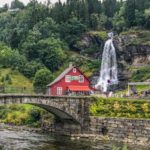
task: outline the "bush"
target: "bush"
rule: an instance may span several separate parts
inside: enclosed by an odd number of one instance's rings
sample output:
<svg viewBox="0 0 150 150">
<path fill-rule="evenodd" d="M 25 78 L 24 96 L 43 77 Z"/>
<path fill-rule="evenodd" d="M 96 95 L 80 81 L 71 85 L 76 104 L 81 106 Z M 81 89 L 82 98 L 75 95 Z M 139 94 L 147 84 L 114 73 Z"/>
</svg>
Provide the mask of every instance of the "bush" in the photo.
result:
<svg viewBox="0 0 150 150">
<path fill-rule="evenodd" d="M 45 93 L 46 91 L 45 92 L 46 88 L 46 85 L 50 83 L 53 79 L 53 76 L 51 72 L 47 69 L 40 69 L 35 75 L 35 76 L 33 84 L 34 88 L 36 92 L 38 92 L 42 93 L 40 92 Z"/>
<path fill-rule="evenodd" d="M 108 99 L 104 98 L 96 98 L 96 102 L 95 103 L 91 105 L 90 110 L 91 114 L 95 116 L 110 117 L 117 117 L 134 118 L 145 118 L 150 119 L 150 102 L 142 100 L 134 100 L 122 99 L 112 98 Z"/>
</svg>

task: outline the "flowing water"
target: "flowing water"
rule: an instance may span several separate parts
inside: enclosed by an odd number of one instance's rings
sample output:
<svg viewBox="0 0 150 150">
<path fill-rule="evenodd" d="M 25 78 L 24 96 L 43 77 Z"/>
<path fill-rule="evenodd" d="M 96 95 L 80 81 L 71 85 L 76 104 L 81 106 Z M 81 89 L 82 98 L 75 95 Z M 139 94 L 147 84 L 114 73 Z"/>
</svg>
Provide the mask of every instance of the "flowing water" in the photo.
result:
<svg viewBox="0 0 150 150">
<path fill-rule="evenodd" d="M 33 133 L 26 131 L 17 131 L 2 129 L 4 130 L 0 130 L 0 150 L 113 150 L 113 148 L 114 146 L 119 147 L 121 148 L 123 144 L 119 143 L 105 142 L 92 142 L 80 140 L 73 140 L 73 141 L 66 137 L 60 136 L 56 136 L 49 134 L 41 134 Z M 128 146 L 128 149 L 126 150 L 149 150 L 147 149 L 149 148 L 136 146 L 135 145 L 133 146 Z"/>
<path fill-rule="evenodd" d="M 118 75 L 117 66 L 116 54 L 115 49 L 113 43 L 112 35 L 110 35 L 111 38 L 106 41 L 105 44 L 103 53 L 102 57 L 102 61 L 100 73 L 100 78 L 99 76 L 98 82 L 96 86 L 97 89 L 101 89 L 103 92 L 107 92 L 109 85 L 111 85 L 118 84 L 118 80 L 117 73 Z"/>
</svg>

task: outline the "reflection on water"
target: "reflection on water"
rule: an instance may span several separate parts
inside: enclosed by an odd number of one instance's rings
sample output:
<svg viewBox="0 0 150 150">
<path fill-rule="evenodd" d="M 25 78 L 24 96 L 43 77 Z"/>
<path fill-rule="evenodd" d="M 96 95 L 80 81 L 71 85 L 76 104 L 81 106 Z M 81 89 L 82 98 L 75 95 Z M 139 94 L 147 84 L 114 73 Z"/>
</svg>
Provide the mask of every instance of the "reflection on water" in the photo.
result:
<svg viewBox="0 0 150 150">
<path fill-rule="evenodd" d="M 14 131 L 4 130 L 0 131 L 0 150 L 112 150 L 114 145 L 121 148 L 122 144 L 114 143 L 110 143 L 96 142 L 98 143 L 93 142 L 77 140 L 71 141 L 69 138 L 60 136 L 56 136 L 48 134 L 43 134 L 31 133 L 27 131 Z M 140 146 L 136 147 L 135 145 L 133 146 L 128 146 L 128 150 L 149 150 L 149 148 L 139 147 Z"/>
</svg>

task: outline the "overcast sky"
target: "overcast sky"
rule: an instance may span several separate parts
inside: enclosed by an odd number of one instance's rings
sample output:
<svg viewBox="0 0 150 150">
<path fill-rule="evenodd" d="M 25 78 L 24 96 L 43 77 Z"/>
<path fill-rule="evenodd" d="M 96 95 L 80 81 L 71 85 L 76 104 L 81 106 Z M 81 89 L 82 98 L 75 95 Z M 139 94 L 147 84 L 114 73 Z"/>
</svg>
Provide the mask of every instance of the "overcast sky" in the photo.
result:
<svg viewBox="0 0 150 150">
<path fill-rule="evenodd" d="M 0 6 L 1 8 L 4 4 L 8 3 L 10 5 L 13 0 L 0 0 Z M 19 0 L 22 2 L 26 5 L 30 0 Z M 51 0 L 51 3 L 54 3 L 58 1 L 59 0 Z M 37 0 L 40 2 L 45 2 L 47 0 Z M 67 0 L 61 0 L 63 2 Z"/>
</svg>

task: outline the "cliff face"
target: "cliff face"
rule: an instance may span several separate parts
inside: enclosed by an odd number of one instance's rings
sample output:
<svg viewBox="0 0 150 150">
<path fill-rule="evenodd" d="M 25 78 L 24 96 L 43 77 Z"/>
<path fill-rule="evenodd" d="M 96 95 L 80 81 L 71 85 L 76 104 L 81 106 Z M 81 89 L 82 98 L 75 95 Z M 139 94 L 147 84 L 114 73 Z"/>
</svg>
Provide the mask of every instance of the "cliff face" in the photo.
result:
<svg viewBox="0 0 150 150">
<path fill-rule="evenodd" d="M 114 45 L 116 49 L 117 60 L 118 64 L 118 76 L 120 83 L 120 87 L 123 88 L 132 77 L 133 73 L 130 68 L 135 67 L 139 67 L 137 68 L 143 67 L 150 66 L 150 32 L 148 31 L 128 31 L 128 32 L 120 34 L 120 35 L 114 37 Z M 93 34 L 87 33 L 89 34 L 83 35 L 83 36 L 76 46 L 80 49 L 81 54 L 92 58 L 101 60 L 104 44 L 107 39 L 107 34 L 105 34 L 105 37 L 98 36 L 98 34 Z M 93 76 L 91 79 L 94 85 L 97 81 L 99 74 L 99 69 Z"/>
<path fill-rule="evenodd" d="M 142 65 L 149 65 L 150 63 L 150 32 L 148 31 L 128 31 L 128 32 L 120 34 L 120 35 L 114 37 L 114 43 L 116 50 L 118 61 L 121 62 L 125 63 L 127 65 L 133 65 L 137 66 Z M 107 33 L 104 31 L 95 32 L 93 31 L 94 32 L 89 32 L 85 34 L 81 37 L 79 41 L 76 42 L 73 46 L 74 49 L 78 49 L 79 52 L 83 55 L 96 59 L 101 59 L 103 50 L 104 44 L 107 39 Z"/>
<path fill-rule="evenodd" d="M 105 40 L 106 42 L 107 37 L 107 33 L 104 31 L 95 32 L 97 31 L 92 31 L 90 32 L 85 33 L 87 34 L 82 35 L 82 36 L 79 41 L 78 41 L 72 46 L 72 50 L 78 50 L 82 56 L 83 55 L 89 57 L 93 59 L 99 59 L 101 57 L 103 50 Z"/>
<path fill-rule="evenodd" d="M 149 65 L 150 63 L 150 45 L 149 40 L 150 42 L 150 36 L 148 42 L 148 38 L 139 37 L 141 36 L 139 35 L 134 33 L 130 33 L 130 31 L 128 35 L 124 35 L 116 36 L 114 40 L 114 43 L 116 48 L 117 54 L 119 61 L 123 61 L 128 65 L 141 66 L 145 65 Z"/>
<path fill-rule="evenodd" d="M 138 71 L 138 73 L 140 73 L 140 69 L 144 67 L 150 66 L 150 45 L 149 40 L 150 42 L 150 36 L 147 39 L 144 35 L 143 36 L 144 32 L 141 33 L 137 32 L 131 33 L 129 31 L 128 35 L 127 33 L 122 35 L 116 36 L 114 39 L 114 44 L 116 49 L 118 65 L 118 77 L 122 87 L 124 87 L 127 83 L 128 81 L 132 81 L 133 76 L 136 75 L 136 71 L 132 69 L 136 67 Z M 146 79 L 147 81 L 148 77 L 148 75 Z M 141 79 L 137 80 L 140 81 L 140 80 Z M 150 35 L 150 33 L 148 34 Z"/>
</svg>

